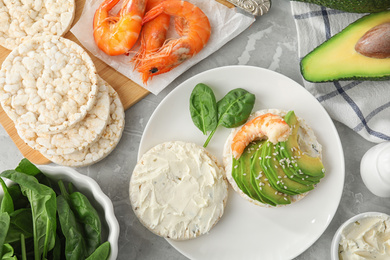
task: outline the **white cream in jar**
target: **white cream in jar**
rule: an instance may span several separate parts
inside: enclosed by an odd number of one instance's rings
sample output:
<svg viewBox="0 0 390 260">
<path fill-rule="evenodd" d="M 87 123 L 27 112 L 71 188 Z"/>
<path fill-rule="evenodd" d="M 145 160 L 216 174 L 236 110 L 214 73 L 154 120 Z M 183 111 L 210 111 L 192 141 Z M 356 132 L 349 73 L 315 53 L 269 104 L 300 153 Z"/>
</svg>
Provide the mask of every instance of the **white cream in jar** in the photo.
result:
<svg viewBox="0 0 390 260">
<path fill-rule="evenodd" d="M 365 259 L 386 260 L 390 259 L 390 218 L 386 216 L 370 216 L 351 223 L 344 228 L 341 234 L 341 237 L 339 245 L 339 260 L 358 260 Z"/>
</svg>

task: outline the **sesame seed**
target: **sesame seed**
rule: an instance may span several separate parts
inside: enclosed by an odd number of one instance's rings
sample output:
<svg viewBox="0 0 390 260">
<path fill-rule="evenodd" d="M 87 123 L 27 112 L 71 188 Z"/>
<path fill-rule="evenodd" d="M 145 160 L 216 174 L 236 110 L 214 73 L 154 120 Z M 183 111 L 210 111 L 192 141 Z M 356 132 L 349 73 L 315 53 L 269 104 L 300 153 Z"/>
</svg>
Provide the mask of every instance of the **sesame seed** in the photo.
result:
<svg viewBox="0 0 390 260">
<path fill-rule="evenodd" d="M 259 190 L 262 190 L 262 187 L 259 187 Z"/>
<path fill-rule="evenodd" d="M 268 178 L 265 178 L 264 181 L 268 181 Z"/>
<path fill-rule="evenodd" d="M 279 176 L 277 177 L 280 179 L 283 177 Z"/>
<path fill-rule="evenodd" d="M 276 168 L 278 168 L 276 164 L 275 167 Z"/>
<path fill-rule="evenodd" d="M 281 183 L 279 182 L 281 181 L 277 181 L 277 184 Z"/>
<path fill-rule="evenodd" d="M 244 173 L 243 172 L 243 176 L 246 176 L 248 174 Z"/>
<path fill-rule="evenodd" d="M 275 196 L 276 195 L 279 193 L 275 192 Z"/>
<path fill-rule="evenodd" d="M 239 165 L 235 165 L 234 168 L 236 169 L 238 166 Z"/>
<path fill-rule="evenodd" d="M 283 199 L 287 201 L 287 198 L 286 197 Z"/>
<path fill-rule="evenodd" d="M 287 189 L 286 185 L 285 187 L 284 185 L 284 189 Z"/>
</svg>

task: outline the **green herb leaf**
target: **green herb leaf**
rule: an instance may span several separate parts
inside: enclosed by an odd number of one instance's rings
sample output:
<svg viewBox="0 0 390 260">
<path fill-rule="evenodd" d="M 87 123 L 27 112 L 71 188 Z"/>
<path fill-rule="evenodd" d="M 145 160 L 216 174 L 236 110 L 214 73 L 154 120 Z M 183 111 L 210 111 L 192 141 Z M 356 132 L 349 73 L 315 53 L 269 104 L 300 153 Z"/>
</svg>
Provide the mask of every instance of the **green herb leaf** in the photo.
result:
<svg viewBox="0 0 390 260">
<path fill-rule="evenodd" d="M 14 250 L 12 246 L 9 244 L 5 244 L 2 246 L 2 250 L 3 254 L 0 253 L 0 256 L 2 260 L 17 260 L 17 258 L 14 254 Z"/>
<path fill-rule="evenodd" d="M 35 166 L 35 165 L 31 163 L 28 159 L 24 158 L 25 159 L 22 159 L 18 166 L 15 170 L 19 172 L 21 172 L 30 175 L 34 176 L 42 172 Z"/>
<path fill-rule="evenodd" d="M 59 195 L 57 198 L 57 208 L 59 219 L 60 224 L 62 232 L 64 235 L 66 240 L 65 247 L 65 255 L 67 260 L 74 259 L 76 260 L 81 259 L 85 259 L 86 255 L 86 250 L 85 241 L 83 237 L 82 228 L 77 222 L 75 216 L 70 207 L 67 201 L 63 195 Z"/>
<path fill-rule="evenodd" d="M 91 254 L 97 249 L 101 242 L 101 222 L 98 214 L 95 208 L 91 204 L 86 196 L 79 192 L 75 192 L 69 195 L 69 199 L 71 208 L 75 214 L 76 218 L 83 226 L 85 235 L 86 247 L 88 252 L 87 256 Z"/>
<path fill-rule="evenodd" d="M 2 178 L 0 178 L 0 183 L 2 187 L 4 194 L 3 199 L 2 197 L 0 208 L 0 212 L 6 212 L 10 214 L 11 213 L 14 211 L 14 207 L 13 200 L 10 194 L 9 193 L 8 188 Z"/>
<path fill-rule="evenodd" d="M 5 243 L 6 235 L 7 235 L 10 223 L 10 217 L 8 213 L 6 212 L 0 212 L 0 250 L 0 257 L 3 256 L 3 247 Z"/>
<path fill-rule="evenodd" d="M 24 208 L 15 211 L 10 214 L 10 223 L 9 228 L 5 242 L 8 243 L 12 243 L 20 240 L 21 233 L 22 234 L 23 234 L 25 238 L 29 238 L 33 236 L 33 228 L 32 215 L 31 208 Z"/>
<path fill-rule="evenodd" d="M 255 101 L 255 97 L 256 96 L 243 89 L 239 88 L 231 91 L 222 99 L 217 103 L 218 117 L 218 125 L 222 125 L 227 128 L 233 128 L 238 126 L 244 123 L 247 119 L 251 113 L 254 106 Z"/>
<path fill-rule="evenodd" d="M 232 90 L 225 95 L 221 100 L 217 102 L 218 120 L 217 127 L 221 125 L 227 128 L 233 128 L 238 126 L 244 123 L 248 118 L 251 113 L 254 106 L 255 100 L 255 95 L 241 88 L 237 88 Z M 208 138 L 203 146 L 206 147 L 214 134 L 217 128 L 215 128 L 210 134 Z"/>
<path fill-rule="evenodd" d="M 106 241 L 97 248 L 86 260 L 104 260 L 108 259 L 110 252 L 110 243 L 107 241 Z"/>
<path fill-rule="evenodd" d="M 33 223 L 34 250 L 35 258 L 36 259 L 46 258 L 48 251 L 54 247 L 55 242 L 56 220 L 56 194 L 52 189 L 39 183 L 35 177 L 24 173 L 13 170 L 8 170 L 1 173 L 0 177 L 4 177 L 12 180 L 20 185 L 22 193 L 26 196 L 30 202 L 32 211 Z"/>
<path fill-rule="evenodd" d="M 204 84 L 200 83 L 195 86 L 192 92 L 190 98 L 190 112 L 193 123 L 202 131 L 205 136 L 208 131 L 214 130 L 217 126 L 217 105 L 216 101 L 215 96 L 211 88 Z"/>
</svg>

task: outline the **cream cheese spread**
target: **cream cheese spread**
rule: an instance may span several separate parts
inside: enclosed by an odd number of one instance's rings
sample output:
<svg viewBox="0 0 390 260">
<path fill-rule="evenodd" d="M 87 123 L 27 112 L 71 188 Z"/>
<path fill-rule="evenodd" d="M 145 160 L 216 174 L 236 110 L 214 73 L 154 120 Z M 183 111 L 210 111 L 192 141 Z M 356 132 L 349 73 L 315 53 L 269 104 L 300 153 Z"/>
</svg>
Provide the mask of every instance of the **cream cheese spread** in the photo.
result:
<svg viewBox="0 0 390 260">
<path fill-rule="evenodd" d="M 348 225 L 343 229 L 339 246 L 339 256 L 340 260 L 356 260 L 365 259 L 386 260 L 390 259 L 390 218 L 388 217 L 373 216 L 361 219 Z"/>
<path fill-rule="evenodd" d="M 156 234 L 165 237 L 175 239 L 189 239 L 208 232 L 218 221 L 223 214 L 228 192 L 228 188 L 223 169 L 203 148 L 192 143 L 180 142 L 167 142 L 156 146 L 143 155 L 141 159 L 137 164 L 133 172 L 130 183 L 130 198 L 134 212 L 143 224 Z"/>
</svg>

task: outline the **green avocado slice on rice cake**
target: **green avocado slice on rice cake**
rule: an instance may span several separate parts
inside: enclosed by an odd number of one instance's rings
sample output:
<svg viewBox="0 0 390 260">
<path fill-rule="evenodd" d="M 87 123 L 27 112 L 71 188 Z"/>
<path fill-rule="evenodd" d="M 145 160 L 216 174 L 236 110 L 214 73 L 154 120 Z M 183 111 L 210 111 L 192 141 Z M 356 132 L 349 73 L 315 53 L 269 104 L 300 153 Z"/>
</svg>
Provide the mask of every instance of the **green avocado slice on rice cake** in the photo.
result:
<svg viewBox="0 0 390 260">
<path fill-rule="evenodd" d="M 312 130 L 302 118 L 297 117 L 293 111 L 286 111 L 275 109 L 256 111 L 243 126 L 233 129 L 225 144 L 223 158 L 227 179 L 235 191 L 246 200 L 259 206 L 266 207 L 278 207 L 285 206 L 303 199 L 320 181 L 325 176 L 325 170 L 321 160 L 322 154 L 322 146 L 318 142 Z"/>
</svg>

